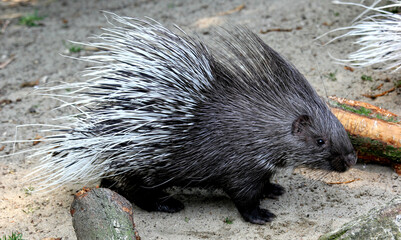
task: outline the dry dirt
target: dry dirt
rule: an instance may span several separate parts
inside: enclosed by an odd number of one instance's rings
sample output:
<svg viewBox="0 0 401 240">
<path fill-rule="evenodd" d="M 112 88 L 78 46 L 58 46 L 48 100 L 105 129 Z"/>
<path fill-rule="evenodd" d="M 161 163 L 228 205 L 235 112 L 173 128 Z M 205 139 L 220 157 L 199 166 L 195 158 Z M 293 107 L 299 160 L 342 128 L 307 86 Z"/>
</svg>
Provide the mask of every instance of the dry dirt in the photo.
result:
<svg viewBox="0 0 401 240">
<path fill-rule="evenodd" d="M 401 115 L 401 97 L 396 91 L 375 100 L 365 99 L 362 94 L 383 83 L 383 89 L 389 89 L 398 78 L 396 74 L 376 72 L 371 69 L 356 69 L 352 72 L 337 64 L 329 56 L 343 57 L 356 48 L 350 39 L 344 39 L 325 46 L 321 45 L 339 32 L 315 41 L 316 37 L 338 27 L 348 26 L 360 12 L 358 8 L 335 5 L 327 0 L 272 0 L 190 1 L 180 0 L 158 1 L 147 0 L 127 1 L 109 1 L 91 0 L 85 1 L 48 0 L 11 6 L 11 1 L 0 1 L 0 21 L 2 29 L 0 35 L 0 64 L 15 56 L 14 60 L 0 70 L 0 142 L 18 139 L 31 139 L 40 134 L 38 127 L 15 127 L 35 123 L 51 123 L 52 118 L 62 115 L 62 110 L 50 111 L 60 104 L 55 101 L 32 94 L 34 87 L 20 87 L 25 82 L 39 81 L 38 86 L 61 81 L 79 81 L 79 73 L 89 64 L 61 56 L 68 55 L 75 57 L 92 53 L 84 50 L 78 53 L 68 53 L 69 40 L 84 41 L 93 34 L 100 32 L 99 28 L 108 24 L 100 10 L 106 10 L 122 15 L 136 17 L 148 16 L 171 28 L 175 24 L 191 34 L 197 34 L 207 41 L 212 38 L 210 28 L 228 23 L 245 25 L 260 36 L 267 43 L 292 62 L 307 78 L 322 96 L 334 95 L 370 102 Z M 274 180 L 286 187 L 287 193 L 278 200 L 262 200 L 261 206 L 269 209 L 277 215 L 277 220 L 263 226 L 254 225 L 244 222 L 228 197 L 219 191 L 189 190 L 172 190 L 177 198 L 183 201 L 186 207 L 182 212 L 174 214 L 160 213 L 149 213 L 135 207 L 135 220 L 142 239 L 317 239 L 320 235 L 336 228 L 355 217 L 366 212 L 373 207 L 381 205 L 401 193 L 401 178 L 388 167 L 360 164 L 344 174 L 330 174 L 324 177 L 311 171 L 302 169 L 278 174 Z M 69 211 L 73 193 L 82 186 L 67 186 L 52 192 L 39 194 L 27 194 L 24 188 L 36 185 L 22 180 L 37 163 L 35 158 L 26 158 L 33 153 L 29 152 L 0 158 L 0 237 L 13 231 L 22 232 L 24 239 L 61 238 L 65 240 L 75 239 Z M 16 18 L 6 21 L 15 14 L 31 14 L 35 12 L 44 18 L 36 28 L 19 25 Z M 0 156 L 31 149 L 32 144 L 0 144 Z M 326 183 L 353 180 L 360 179 L 349 184 L 331 185 Z M 263 34 L 259 31 L 279 28 L 293 31 L 273 31 Z M 361 75 L 372 76 L 373 81 L 361 81 Z M 335 72 L 336 82 L 326 76 Z M 227 218 L 232 220 L 232 224 L 224 223 Z M 244 8 L 238 11 L 237 7 L 243 4 Z"/>
</svg>

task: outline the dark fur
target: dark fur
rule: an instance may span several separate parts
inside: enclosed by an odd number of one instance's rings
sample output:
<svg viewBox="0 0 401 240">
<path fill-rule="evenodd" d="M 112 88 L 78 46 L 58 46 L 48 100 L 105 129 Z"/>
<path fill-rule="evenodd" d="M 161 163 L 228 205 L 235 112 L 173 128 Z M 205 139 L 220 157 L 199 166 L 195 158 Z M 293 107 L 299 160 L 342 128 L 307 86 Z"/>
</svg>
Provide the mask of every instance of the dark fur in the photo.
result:
<svg viewBox="0 0 401 240">
<path fill-rule="evenodd" d="M 185 39 L 196 47 L 198 56 L 206 57 L 210 65 L 213 77 L 210 87 L 201 91 L 196 106 L 190 110 L 193 115 L 190 119 L 182 117 L 188 112 L 173 112 L 161 122 L 172 131 L 170 140 L 149 147 L 149 155 L 155 157 L 135 169 L 116 176 L 104 179 L 101 185 L 114 188 L 141 207 L 147 210 L 173 212 L 181 210 L 183 205 L 163 192 L 166 187 L 175 186 L 196 186 L 221 188 L 229 195 L 245 220 L 253 223 L 262 224 L 272 220 L 274 215 L 267 210 L 259 208 L 259 202 L 265 196 L 273 197 L 284 193 L 283 187 L 270 183 L 271 176 L 280 168 L 303 166 L 331 171 L 344 172 L 356 162 L 356 155 L 345 130 L 307 81 L 295 68 L 250 31 L 238 28 L 233 36 L 224 32 L 211 54 L 202 43 L 189 38 Z M 104 131 L 110 130 L 115 132 L 119 129 L 107 129 L 108 125 L 117 126 L 119 121 L 113 121 L 92 130 L 100 134 Z M 168 157 L 158 157 L 158 153 L 153 150 L 158 149 L 163 153 L 168 153 Z M 111 168 L 116 170 L 125 163 L 117 162 Z M 157 76 L 145 76 L 151 79 L 157 80 Z M 125 74 L 141 74 L 139 73 L 121 73 L 122 78 Z M 159 106 L 167 103 L 160 99 Z M 128 104 L 127 108 L 134 109 L 136 107 Z M 176 44 L 182 44 L 178 39 Z M 149 113 L 155 109 L 148 109 Z"/>
</svg>

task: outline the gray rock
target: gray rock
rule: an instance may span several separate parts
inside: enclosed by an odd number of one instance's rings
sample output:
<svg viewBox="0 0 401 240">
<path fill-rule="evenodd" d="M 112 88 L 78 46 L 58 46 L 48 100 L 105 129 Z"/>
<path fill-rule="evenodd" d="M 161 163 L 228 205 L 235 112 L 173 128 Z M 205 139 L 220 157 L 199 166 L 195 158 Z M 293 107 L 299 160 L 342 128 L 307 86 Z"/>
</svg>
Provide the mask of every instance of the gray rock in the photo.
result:
<svg viewBox="0 0 401 240">
<path fill-rule="evenodd" d="M 401 196 L 398 196 L 383 207 L 375 208 L 371 210 L 366 214 L 344 225 L 340 228 L 334 231 L 324 235 L 319 238 L 319 240 L 336 240 L 345 239 L 349 240 L 356 239 L 390 239 L 401 240 Z"/>
</svg>

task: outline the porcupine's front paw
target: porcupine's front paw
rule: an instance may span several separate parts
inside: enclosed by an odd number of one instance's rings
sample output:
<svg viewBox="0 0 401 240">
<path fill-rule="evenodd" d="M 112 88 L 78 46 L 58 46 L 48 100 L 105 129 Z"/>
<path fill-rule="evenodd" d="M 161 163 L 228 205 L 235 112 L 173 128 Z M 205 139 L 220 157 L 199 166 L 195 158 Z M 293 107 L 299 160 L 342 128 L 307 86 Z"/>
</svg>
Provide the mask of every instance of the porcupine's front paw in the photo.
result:
<svg viewBox="0 0 401 240">
<path fill-rule="evenodd" d="M 245 210 L 240 212 L 245 221 L 252 222 L 250 223 L 258 224 L 262 225 L 268 223 L 266 222 L 270 222 L 276 217 L 275 214 L 271 213 L 269 210 L 258 207 L 254 208 Z"/>
<path fill-rule="evenodd" d="M 285 192 L 285 188 L 278 184 L 269 183 L 265 185 L 263 191 L 263 197 L 267 198 L 276 199 L 280 196 L 284 194 Z"/>
</svg>

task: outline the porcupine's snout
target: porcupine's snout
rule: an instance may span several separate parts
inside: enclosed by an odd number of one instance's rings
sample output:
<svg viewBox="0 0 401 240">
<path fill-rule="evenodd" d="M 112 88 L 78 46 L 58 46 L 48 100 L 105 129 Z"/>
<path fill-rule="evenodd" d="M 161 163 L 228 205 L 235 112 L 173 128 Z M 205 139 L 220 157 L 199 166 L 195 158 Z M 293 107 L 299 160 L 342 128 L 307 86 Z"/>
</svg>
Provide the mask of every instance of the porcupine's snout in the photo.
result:
<svg viewBox="0 0 401 240">
<path fill-rule="evenodd" d="M 344 159 L 344 162 L 347 168 L 349 168 L 355 165 L 357 161 L 357 157 L 355 153 L 351 153 L 347 155 L 346 155 Z"/>
<path fill-rule="evenodd" d="M 350 168 L 355 165 L 357 161 L 357 157 L 355 152 L 351 152 L 351 153 L 344 155 L 340 155 L 334 158 L 331 162 L 332 167 L 334 171 L 340 172 L 344 172 L 348 170 Z"/>
</svg>

